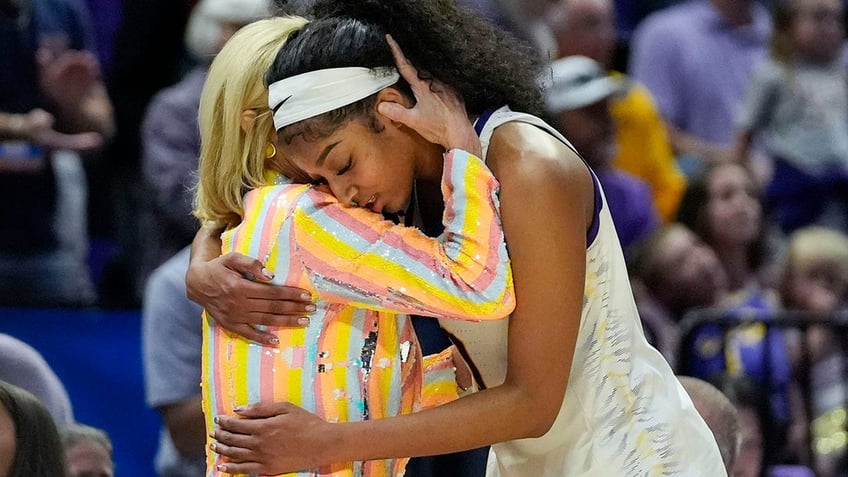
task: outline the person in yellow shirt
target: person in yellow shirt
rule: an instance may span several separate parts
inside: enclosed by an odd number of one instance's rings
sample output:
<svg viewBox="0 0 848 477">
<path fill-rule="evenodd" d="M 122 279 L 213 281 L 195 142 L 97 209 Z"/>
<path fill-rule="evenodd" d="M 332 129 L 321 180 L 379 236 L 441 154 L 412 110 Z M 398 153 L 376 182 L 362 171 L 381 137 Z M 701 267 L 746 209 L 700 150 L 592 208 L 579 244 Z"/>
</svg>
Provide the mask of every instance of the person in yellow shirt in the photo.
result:
<svg viewBox="0 0 848 477">
<path fill-rule="evenodd" d="M 679 168 L 669 140 L 668 132 L 649 91 L 622 73 L 612 70 L 616 46 L 614 7 L 612 0 L 559 0 L 551 5 L 546 18 L 557 42 L 557 58 L 575 55 L 588 56 L 603 65 L 613 75 L 621 78 L 625 88 L 610 101 L 610 110 L 615 126 L 618 151 L 612 162 L 613 166 L 637 176 L 647 182 L 651 189 L 655 206 L 662 220 L 667 222 L 673 219 L 686 186 L 686 177 Z"/>
</svg>

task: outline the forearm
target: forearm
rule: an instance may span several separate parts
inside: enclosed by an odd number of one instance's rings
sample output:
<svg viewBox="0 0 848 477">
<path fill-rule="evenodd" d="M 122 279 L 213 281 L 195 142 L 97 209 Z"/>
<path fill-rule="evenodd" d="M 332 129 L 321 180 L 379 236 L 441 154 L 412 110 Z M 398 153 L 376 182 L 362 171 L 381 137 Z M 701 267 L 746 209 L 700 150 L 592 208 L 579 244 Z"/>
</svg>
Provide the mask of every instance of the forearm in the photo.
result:
<svg viewBox="0 0 848 477">
<path fill-rule="evenodd" d="M 366 209 L 342 207 L 334 200 L 319 205 L 316 191 L 307 192 L 304 198 L 312 198 L 312 203 L 303 202 L 296 212 L 293 244 L 317 291 L 328 292 L 321 296 L 331 302 L 351 303 L 376 310 L 473 320 L 504 318 L 514 309 L 514 294 L 510 267 L 497 210 L 497 182 L 481 160 L 463 151 L 454 150 L 446 158 L 443 191 L 446 200 L 445 233 L 441 239 L 429 238 L 415 228 L 394 225 Z M 346 283 L 343 291 L 337 286 L 340 280 Z"/>
<path fill-rule="evenodd" d="M 351 423 L 333 424 L 333 432 L 327 433 L 330 440 L 324 448 L 327 455 L 322 461 L 333 462 L 442 454 L 466 450 L 509 440 L 540 436 L 547 430 L 533 405 L 534 400 L 530 393 L 519 387 L 505 385 L 476 393 L 439 407 L 407 415 L 384 419 Z"/>
<path fill-rule="evenodd" d="M 221 255 L 221 242 L 220 235 L 223 231 L 223 227 L 213 224 L 203 224 L 196 233 L 191 245 L 191 262 L 207 262 L 216 258 Z"/>
</svg>

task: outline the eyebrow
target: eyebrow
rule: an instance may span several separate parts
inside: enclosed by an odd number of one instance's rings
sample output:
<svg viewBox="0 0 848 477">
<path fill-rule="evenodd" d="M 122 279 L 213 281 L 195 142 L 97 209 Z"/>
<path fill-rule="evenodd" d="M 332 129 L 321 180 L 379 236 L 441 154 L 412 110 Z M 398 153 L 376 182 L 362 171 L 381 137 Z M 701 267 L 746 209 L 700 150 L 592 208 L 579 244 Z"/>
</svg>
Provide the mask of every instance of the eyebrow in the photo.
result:
<svg viewBox="0 0 848 477">
<path fill-rule="evenodd" d="M 322 167 L 325 160 L 334 147 L 335 147 L 342 141 L 338 141 L 331 144 L 326 147 L 321 153 L 318 158 L 316 162 L 316 167 Z"/>
</svg>

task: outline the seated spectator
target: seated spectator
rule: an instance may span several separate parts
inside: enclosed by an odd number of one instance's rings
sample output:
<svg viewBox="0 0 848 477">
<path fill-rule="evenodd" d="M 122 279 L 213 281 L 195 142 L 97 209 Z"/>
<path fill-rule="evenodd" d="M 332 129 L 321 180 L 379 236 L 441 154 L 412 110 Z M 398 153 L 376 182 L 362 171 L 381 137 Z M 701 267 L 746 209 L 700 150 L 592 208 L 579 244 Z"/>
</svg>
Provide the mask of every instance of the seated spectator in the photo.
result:
<svg viewBox="0 0 848 477">
<path fill-rule="evenodd" d="M 71 424 L 74 420 L 71 402 L 64 385 L 39 352 L 28 344 L 12 336 L 0 333 L 0 380 L 20 387 L 35 395 L 48 411 L 56 423 L 60 427 Z"/>
<path fill-rule="evenodd" d="M 204 475 L 206 470 L 205 455 L 205 420 L 202 412 L 200 383 L 201 375 L 201 307 L 186 297 L 185 274 L 188 268 L 190 249 L 186 247 L 155 270 L 149 278 L 144 295 L 142 314 L 142 344 L 146 386 L 146 397 L 148 405 L 158 410 L 162 417 L 164 425 L 161 433 L 156 459 L 156 469 L 160 477 L 187 477 Z"/>
<path fill-rule="evenodd" d="M 145 225 L 142 229 L 145 239 L 144 256 L 138 283 L 141 287 L 153 269 L 191 243 L 199 225 L 191 212 L 200 146 L 200 139 L 197 118 L 201 92 L 209 65 L 226 40 L 242 25 L 270 15 L 270 0 L 201 0 L 192 11 L 185 33 L 186 47 L 197 65 L 177 83 L 158 92 L 149 103 L 141 128 L 142 152 L 142 172 L 148 195 L 143 204 Z"/>
<path fill-rule="evenodd" d="M 846 432 L 845 414 L 848 395 L 845 379 L 846 373 L 845 352 L 839 333 L 826 322 L 810 325 L 795 344 L 795 359 L 798 375 L 804 377 L 810 404 L 812 423 L 810 430 L 812 441 L 813 465 L 819 477 L 833 477 L 848 471 L 844 462 L 848 454 L 845 440 L 841 438 Z M 788 309 L 810 312 L 824 320 L 848 309 L 848 235 L 838 231 L 816 226 L 800 228 L 790 235 L 780 288 L 784 306 Z"/>
<path fill-rule="evenodd" d="M 686 185 L 686 178 L 678 166 L 670 144 L 668 132 L 649 91 L 642 85 L 622 73 L 613 70 L 616 48 L 615 7 L 612 0 L 558 0 L 549 6 L 545 18 L 557 42 L 558 58 L 577 55 L 586 56 L 596 61 L 621 84 L 621 92 L 609 98 L 610 113 L 615 126 L 615 137 L 617 149 L 612 161 L 614 167 L 634 175 L 645 181 L 651 189 L 654 205 L 663 221 L 672 220 Z"/>
<path fill-rule="evenodd" d="M 657 348 L 676 370 L 680 351 L 680 332 L 679 323 L 687 311 L 699 308 L 719 307 L 727 297 L 728 287 L 727 277 L 714 251 L 685 225 L 675 223 L 663 227 L 652 234 L 635 249 L 629 264 L 632 286 L 640 316 L 650 342 Z"/>
<path fill-rule="evenodd" d="M 636 241 L 645 237 L 658 226 L 659 219 L 647 184 L 634 176 L 613 167 L 610 160 L 616 155 L 615 129 L 609 110 L 609 99 L 621 91 L 621 81 L 617 78 L 608 76 L 598 63 L 584 56 L 570 56 L 550 63 L 551 72 L 542 74 L 542 82 L 546 82 L 545 101 L 546 112 L 551 118 L 550 123 L 567 137 L 598 177 L 609 205 L 616 231 L 622 246 L 625 250 Z"/>
<path fill-rule="evenodd" d="M 62 429 L 60 434 L 67 468 L 66 477 L 114 477 L 114 468 L 112 444 L 110 439 L 104 431 L 90 426 L 76 423 Z"/>
<path fill-rule="evenodd" d="M 793 397 L 798 389 L 791 376 L 792 369 L 788 344 L 784 332 L 776 327 L 767 327 L 764 322 L 734 326 L 731 322 L 752 318 L 768 322 L 781 307 L 775 287 L 777 261 L 773 255 L 774 237 L 764 214 L 761 193 L 756 179 L 749 168 L 734 162 L 712 163 L 691 179 L 680 205 L 678 220 L 689 227 L 714 250 L 728 279 L 729 293 L 723 304 L 725 324 L 708 323 L 689 336 L 690 344 L 684 343 L 688 366 L 682 373 L 704 378 L 723 372 L 748 375 L 759 384 L 770 388 L 773 421 L 769 421 L 794 441 L 791 446 L 787 440 L 787 452 L 801 451 L 802 443 L 801 429 L 806 418 L 802 403 Z"/>
<path fill-rule="evenodd" d="M 19 477 L 62 477 L 66 476 L 63 454 L 57 427 L 47 410 L 35 396 L 23 389 L 0 379 L 0 476 Z"/>
</svg>

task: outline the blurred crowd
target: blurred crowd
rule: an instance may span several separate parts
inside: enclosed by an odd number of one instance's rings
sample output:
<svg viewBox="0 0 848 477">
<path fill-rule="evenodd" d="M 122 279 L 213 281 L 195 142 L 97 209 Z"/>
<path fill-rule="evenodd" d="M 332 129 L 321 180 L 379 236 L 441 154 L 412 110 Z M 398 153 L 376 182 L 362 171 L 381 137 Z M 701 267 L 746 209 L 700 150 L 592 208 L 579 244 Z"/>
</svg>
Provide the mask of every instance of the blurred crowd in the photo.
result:
<svg viewBox="0 0 848 477">
<path fill-rule="evenodd" d="M 704 379 L 731 401 L 741 434 L 734 476 L 848 476 L 848 370 L 845 365 L 848 316 L 848 59 L 845 39 L 846 3 L 841 0 L 457 0 L 473 14 L 482 15 L 533 46 L 548 65 L 538 78 L 545 92 L 546 119 L 571 141 L 600 180 L 631 272 L 631 280 L 646 334 L 679 374 Z M 265 0 L 0 0 L 0 218 L 7 230 L 0 239 L 0 307 L 142 309 L 147 403 L 161 412 L 164 425 L 157 466 L 161 476 L 202 476 L 205 434 L 199 399 L 200 349 L 199 307 L 184 296 L 188 248 L 199 226 L 191 211 L 199 147 L 197 109 L 207 66 L 227 38 L 242 25 L 278 12 L 308 13 L 309 0 L 270 3 Z M 15 360 L 39 361 L 22 342 L 2 354 L 0 379 L 10 384 L 9 400 L 36 395 L 52 415 L 67 452 L 84 442 L 111 457 L 111 443 L 99 430 L 75 424 L 59 381 L 20 382 L 16 377 L 50 375 L 28 372 Z"/>
</svg>

